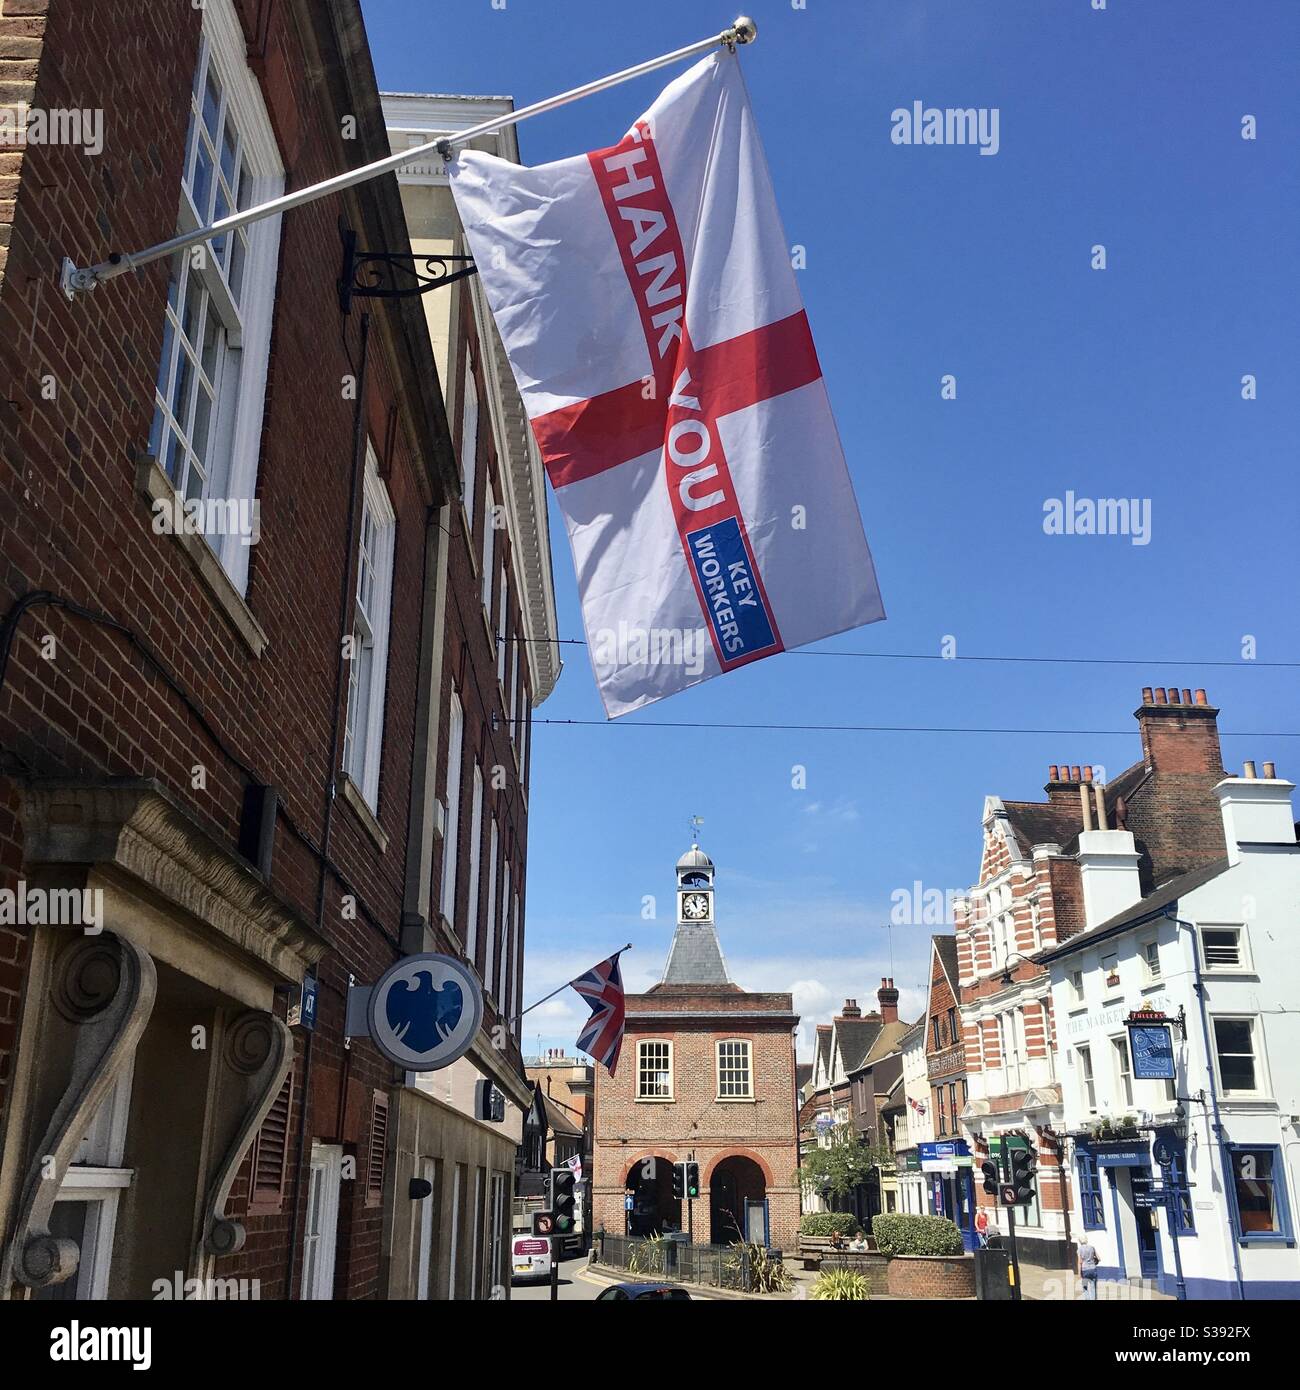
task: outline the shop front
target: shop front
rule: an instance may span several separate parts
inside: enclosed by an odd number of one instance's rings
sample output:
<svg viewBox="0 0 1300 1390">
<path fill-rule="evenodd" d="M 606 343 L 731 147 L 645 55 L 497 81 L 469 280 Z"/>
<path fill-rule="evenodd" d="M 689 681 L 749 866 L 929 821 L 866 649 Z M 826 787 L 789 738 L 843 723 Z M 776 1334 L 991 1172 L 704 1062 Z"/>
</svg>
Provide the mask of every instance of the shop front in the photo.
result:
<svg viewBox="0 0 1300 1390">
<path fill-rule="evenodd" d="M 979 1245 L 974 1225 L 975 1203 L 971 1155 L 965 1140 L 955 1139 L 920 1143 L 918 1147 L 920 1168 L 927 1186 L 928 1210 L 933 1214 L 946 1217 L 954 1222 L 961 1234 L 964 1248 L 970 1252 Z"/>
</svg>

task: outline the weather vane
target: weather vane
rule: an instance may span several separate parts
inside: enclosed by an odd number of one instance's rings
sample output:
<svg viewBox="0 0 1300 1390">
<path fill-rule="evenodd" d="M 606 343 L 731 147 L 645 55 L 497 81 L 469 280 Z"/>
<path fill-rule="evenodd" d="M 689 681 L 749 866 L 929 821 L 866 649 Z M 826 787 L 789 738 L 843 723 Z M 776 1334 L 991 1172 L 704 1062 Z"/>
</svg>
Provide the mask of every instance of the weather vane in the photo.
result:
<svg viewBox="0 0 1300 1390">
<path fill-rule="evenodd" d="M 693 815 L 689 819 L 690 833 L 693 845 L 698 845 L 699 829 L 704 823 L 703 818 Z"/>
</svg>

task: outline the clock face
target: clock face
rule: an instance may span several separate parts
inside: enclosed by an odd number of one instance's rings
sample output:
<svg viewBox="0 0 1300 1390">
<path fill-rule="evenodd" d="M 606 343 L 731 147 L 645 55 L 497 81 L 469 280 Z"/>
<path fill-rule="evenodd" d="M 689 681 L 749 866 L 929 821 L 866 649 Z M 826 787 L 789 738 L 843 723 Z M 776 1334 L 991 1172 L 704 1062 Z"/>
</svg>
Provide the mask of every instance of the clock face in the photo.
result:
<svg viewBox="0 0 1300 1390">
<path fill-rule="evenodd" d="M 682 901 L 682 913 L 685 918 L 691 920 L 705 920 L 709 914 L 709 904 L 707 894 L 697 892 L 684 894 Z"/>
</svg>

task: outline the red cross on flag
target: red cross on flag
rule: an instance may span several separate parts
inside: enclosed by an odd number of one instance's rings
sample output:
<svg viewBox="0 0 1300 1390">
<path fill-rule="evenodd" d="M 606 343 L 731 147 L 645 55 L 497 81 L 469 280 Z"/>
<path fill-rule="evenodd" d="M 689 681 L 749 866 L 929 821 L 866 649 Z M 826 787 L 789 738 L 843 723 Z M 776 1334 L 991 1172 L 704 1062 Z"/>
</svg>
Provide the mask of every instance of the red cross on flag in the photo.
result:
<svg viewBox="0 0 1300 1390">
<path fill-rule="evenodd" d="M 677 78 L 615 147 L 529 169 L 478 151 L 461 151 L 450 167 L 451 185 L 477 267 L 568 530 L 592 663 L 608 716 L 618 716 L 741 665 L 885 617 L 874 571 L 737 58 L 719 51 Z"/>
</svg>

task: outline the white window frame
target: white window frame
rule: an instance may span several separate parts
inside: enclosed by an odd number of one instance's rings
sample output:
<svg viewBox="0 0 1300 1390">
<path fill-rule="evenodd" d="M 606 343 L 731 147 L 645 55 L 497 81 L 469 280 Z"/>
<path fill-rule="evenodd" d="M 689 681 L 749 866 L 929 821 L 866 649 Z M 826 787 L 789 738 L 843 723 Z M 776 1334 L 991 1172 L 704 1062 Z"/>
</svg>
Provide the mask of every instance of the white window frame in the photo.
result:
<svg viewBox="0 0 1300 1390">
<path fill-rule="evenodd" d="M 1069 1007 L 1073 1009 L 1085 1007 L 1086 999 L 1084 984 L 1084 973 L 1082 969 L 1068 971 L 1066 979 L 1070 993 L 1070 1002 Z"/>
<path fill-rule="evenodd" d="M 464 397 L 462 402 L 461 461 L 463 480 L 463 502 L 472 549 L 476 484 L 477 454 L 480 431 L 480 413 L 478 393 L 474 373 L 474 355 L 467 351 L 465 363 L 465 380 Z"/>
<path fill-rule="evenodd" d="M 497 883 L 499 863 L 499 835 L 496 815 L 491 815 L 489 819 L 489 875 L 487 909 L 485 955 L 483 981 L 485 992 L 495 997 L 497 934 Z"/>
<path fill-rule="evenodd" d="M 1213 1064 L 1221 1095 L 1227 1099 L 1251 1099 L 1266 1098 L 1271 1095 L 1271 1086 L 1267 1071 L 1261 1022 L 1258 1015 L 1233 1012 L 1212 1013 L 1209 1020 L 1213 1051 Z M 1254 1066 L 1255 1087 L 1249 1090 L 1229 1089 L 1224 1080 L 1222 1073 L 1217 1027 L 1218 1022 L 1239 1022 L 1248 1024 L 1250 1029 L 1251 1055 Z"/>
<path fill-rule="evenodd" d="M 378 460 L 372 444 L 367 441 L 361 528 L 359 533 L 352 634 L 354 641 L 349 669 L 348 708 L 345 732 L 344 769 L 372 810 L 377 810 L 383 743 L 384 705 L 392 595 L 396 518 L 388 493 L 379 475 Z M 359 733 L 355 726 L 356 702 L 362 697 L 360 669 L 365 650 L 370 652 L 365 726 Z"/>
<path fill-rule="evenodd" d="M 452 1201 L 451 1206 L 450 1255 L 448 1269 L 448 1280 L 447 1301 L 455 1300 L 457 1278 L 457 1266 L 459 1254 L 460 1216 L 462 1176 L 465 1165 L 456 1162 L 453 1166 Z"/>
<path fill-rule="evenodd" d="M 502 690 L 503 709 L 508 725 L 509 719 L 510 702 L 505 686 L 507 625 L 509 602 L 509 567 L 503 562 L 501 566 L 500 601 L 497 624 L 497 671 L 499 684 Z"/>
<path fill-rule="evenodd" d="M 1143 967 L 1146 984 L 1152 985 L 1163 982 L 1162 977 L 1161 963 L 1159 957 L 1159 945 L 1157 937 L 1146 937 L 1138 941 L 1138 954 Z M 1152 960 L 1154 954 L 1154 965 Z"/>
<path fill-rule="evenodd" d="M 440 903 L 443 916 L 454 925 L 459 841 L 459 819 L 463 777 L 463 754 L 464 720 L 462 705 L 457 692 L 453 687 L 450 699 L 447 770 L 443 865 Z"/>
<path fill-rule="evenodd" d="M 1197 948 L 1200 953 L 1202 973 L 1219 976 L 1230 975 L 1254 975 L 1253 961 L 1250 949 L 1249 935 L 1245 924 L 1236 922 L 1202 922 L 1197 924 L 1196 932 Z M 1213 964 L 1207 954 L 1204 935 L 1206 931 L 1213 932 L 1231 931 L 1236 933 L 1238 946 L 1238 962 L 1234 965 Z"/>
<path fill-rule="evenodd" d="M 490 1181 L 491 1203 L 491 1235 L 488 1276 L 489 1292 L 495 1297 L 498 1282 L 502 1276 L 502 1261 L 505 1236 L 505 1208 L 506 1178 L 503 1172 L 492 1172 Z"/>
<path fill-rule="evenodd" d="M 521 899 L 516 888 L 513 906 L 513 919 L 511 925 L 511 952 L 508 983 L 509 996 L 508 1015 L 511 1021 L 511 1027 L 517 1037 L 521 1036 L 522 1020 L 517 1009 L 519 990 L 521 986 L 523 965 L 521 954 L 522 933 L 521 926 Z"/>
<path fill-rule="evenodd" d="M 516 710 L 519 699 L 518 690 L 518 668 L 521 639 L 517 630 L 510 637 L 511 652 L 510 661 L 510 678 L 507 693 L 507 722 L 511 741 L 519 748 L 519 731 L 515 723 Z"/>
<path fill-rule="evenodd" d="M 674 1045 L 671 1040 L 661 1039 L 638 1040 L 636 1055 L 636 1091 L 635 1100 L 639 1102 L 666 1103 L 674 1100 Z M 660 1078 L 666 1077 L 666 1093 L 648 1092 L 643 1089 L 647 1073 L 645 1061 L 650 1049 L 655 1049 L 655 1059 L 664 1058 L 664 1065 L 652 1067 L 652 1074 Z"/>
<path fill-rule="evenodd" d="M 753 1049 L 750 1039 L 740 1038 L 718 1039 L 715 1048 L 715 1073 L 717 1093 L 716 1097 L 719 1101 L 754 1100 Z M 723 1071 L 736 1072 L 743 1070 L 745 1090 L 741 1091 L 725 1092 L 724 1085 L 736 1082 L 724 1083 Z M 734 1062 L 724 1068 L 724 1049 L 742 1048 L 743 1068 Z"/>
<path fill-rule="evenodd" d="M 499 1004 L 509 1012 L 509 977 L 511 934 L 511 916 L 514 899 L 510 859 L 506 858 L 503 863 L 501 930 L 495 996 Z"/>
<path fill-rule="evenodd" d="M 477 970 L 475 962 L 480 918 L 479 895 L 481 864 L 482 817 L 484 785 L 482 771 L 476 759 L 473 764 L 472 781 L 472 794 L 469 897 L 467 907 L 465 950 L 468 963 Z"/>
<path fill-rule="evenodd" d="M 199 275 L 207 292 L 207 308 L 223 319 L 223 341 L 209 382 L 214 400 L 208 431 L 206 478 L 190 495 L 253 502 L 256 491 L 279 252 L 280 216 L 276 214 L 229 234 L 222 247 L 203 242 L 201 261 L 192 249 L 178 254 L 173 271 L 178 299 L 192 273 Z M 248 66 L 243 30 L 231 0 L 208 0 L 202 8 L 202 42 L 191 88 L 192 116 L 200 122 L 204 95 L 199 91 L 210 62 L 223 90 L 222 111 L 233 110 L 243 176 L 237 203 L 242 208 L 272 200 L 284 191 L 285 172 L 260 84 Z M 171 420 L 170 404 L 182 348 L 176 330 L 179 303 L 168 303 L 163 355 L 155 388 L 155 418 L 151 442 L 160 470 L 167 471 L 159 426 Z M 247 593 L 250 545 L 239 533 L 204 536 L 240 595 Z M 200 138 L 195 128 L 187 135 L 185 174 L 178 201 L 177 233 L 188 233 L 207 223 L 208 209 L 197 210 L 189 192 L 189 181 Z M 246 247 L 237 304 L 218 256 L 232 257 L 237 242 Z M 171 479 L 179 492 L 188 485 L 192 466 L 187 457 L 181 477 Z M 204 389 L 192 379 L 186 395 Z"/>
<path fill-rule="evenodd" d="M 482 551 L 481 598 L 486 615 L 489 632 L 492 628 L 493 597 L 496 577 L 495 554 L 495 529 L 493 522 L 495 507 L 493 488 L 489 478 L 485 486 L 484 533 Z"/>
<path fill-rule="evenodd" d="M 1135 1109 L 1132 1061 L 1127 1033 L 1110 1035 L 1111 1052 L 1116 1088 L 1116 1101 L 1121 1103 L 1126 1111 Z"/>
<path fill-rule="evenodd" d="M 303 1238 L 302 1273 L 300 1296 L 305 1300 L 332 1300 L 335 1263 L 343 1151 L 341 1145 L 327 1145 L 313 1140 L 310 1151 L 308 1197 Z"/>
<path fill-rule="evenodd" d="M 437 1158 L 425 1156 L 420 1163 L 420 1177 L 430 1184 L 430 1195 L 420 1202 L 416 1299 L 427 1300 L 431 1297 L 433 1270 L 433 1232 L 435 1220 L 434 1205 L 437 1199 Z"/>
<path fill-rule="evenodd" d="M 1080 1097 L 1084 1109 L 1094 1115 L 1097 1111 L 1096 1081 L 1091 1044 L 1080 1044 L 1074 1048 L 1079 1085 Z"/>
<path fill-rule="evenodd" d="M 61 1181 L 55 1203 L 80 1203 L 86 1206 L 85 1221 L 81 1236 L 79 1265 L 72 1279 L 75 1300 L 107 1300 L 115 1231 L 121 1195 L 131 1187 L 135 1170 L 122 1167 L 130 1108 L 134 1063 L 132 1059 L 96 1112 Z"/>
</svg>

